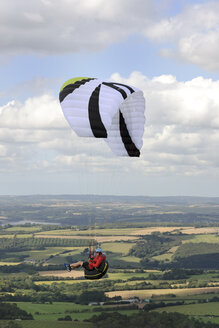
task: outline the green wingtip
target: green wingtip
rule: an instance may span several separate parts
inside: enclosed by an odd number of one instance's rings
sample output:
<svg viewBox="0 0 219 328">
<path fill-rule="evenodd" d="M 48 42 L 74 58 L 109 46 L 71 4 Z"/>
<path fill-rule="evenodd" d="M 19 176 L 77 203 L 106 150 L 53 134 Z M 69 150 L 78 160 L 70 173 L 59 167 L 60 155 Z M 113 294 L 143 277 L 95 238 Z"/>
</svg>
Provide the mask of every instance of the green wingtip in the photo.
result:
<svg viewBox="0 0 219 328">
<path fill-rule="evenodd" d="M 68 85 L 69 84 L 73 84 L 78 81 L 80 81 L 84 79 L 90 79 L 90 77 L 77 77 L 70 79 L 65 82 L 62 86 L 60 90 L 60 93 L 64 88 L 64 87 Z"/>
</svg>

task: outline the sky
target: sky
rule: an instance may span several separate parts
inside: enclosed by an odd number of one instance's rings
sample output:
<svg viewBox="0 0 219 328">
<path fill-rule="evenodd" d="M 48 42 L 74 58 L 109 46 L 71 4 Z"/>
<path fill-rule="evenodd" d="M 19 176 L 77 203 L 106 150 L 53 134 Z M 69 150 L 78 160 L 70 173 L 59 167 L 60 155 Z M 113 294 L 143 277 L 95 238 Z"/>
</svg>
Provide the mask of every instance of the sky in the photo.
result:
<svg viewBox="0 0 219 328">
<path fill-rule="evenodd" d="M 219 197 L 219 59 L 219 2 L 202 0 L 39 0 L 0 0 L 0 195 L 61 194 L 99 194 L 165 196 L 196 196 Z M 146 101 L 146 121 L 140 158 L 115 157 L 104 141 L 99 139 L 80 138 L 73 132 L 63 116 L 58 97 L 61 85 L 67 80 L 79 76 L 97 77 L 103 80 L 130 84 L 143 90 Z"/>
</svg>

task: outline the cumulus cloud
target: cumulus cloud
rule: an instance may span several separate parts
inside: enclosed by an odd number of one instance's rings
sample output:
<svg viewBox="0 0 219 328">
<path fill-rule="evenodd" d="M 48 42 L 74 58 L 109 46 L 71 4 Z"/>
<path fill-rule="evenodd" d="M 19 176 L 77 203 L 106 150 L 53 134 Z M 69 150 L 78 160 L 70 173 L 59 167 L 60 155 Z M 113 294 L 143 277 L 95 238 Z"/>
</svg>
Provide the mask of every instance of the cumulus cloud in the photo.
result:
<svg viewBox="0 0 219 328">
<path fill-rule="evenodd" d="M 1 42 L 0 46 L 1 54 L 44 54 L 49 55 L 82 52 L 80 51 L 93 52 L 100 51 L 114 43 L 120 42 L 134 35 L 140 35 L 157 42 L 161 43 L 160 55 L 179 59 L 199 66 L 205 69 L 214 71 L 219 69 L 218 55 L 219 49 L 219 3 L 215 1 L 184 6 L 179 14 L 170 16 L 164 7 L 171 8 L 170 1 L 136 0 L 105 1 L 101 0 L 52 0 L 18 0 L 9 0 L 0 2 L 0 20 L 1 24 L 0 35 Z"/>
<path fill-rule="evenodd" d="M 109 1 L 99 0 L 61 0 L 41 0 L 37 1 L 33 0 L 9 0 L 6 2 L 1 2 L 0 7 L 0 21 L 1 27 L 0 32 L 1 46 L 0 44 L 1 53 L 34 53 L 51 54 L 77 52 L 82 50 L 93 51 L 100 50 L 112 43 L 122 40 L 131 34 L 138 32 L 141 27 L 143 22 L 147 25 L 155 15 L 155 10 L 153 0 L 122 0 L 118 1 L 114 0 Z"/>
<path fill-rule="evenodd" d="M 190 81 L 182 82 L 177 81 L 174 76 L 168 75 L 155 77 L 151 80 L 140 73 L 134 71 L 128 79 L 123 78 L 118 74 L 114 74 L 110 77 L 119 82 L 133 84 L 144 90 L 146 101 L 146 126 L 144 138 L 144 145 L 142 151 L 142 160 L 146 162 L 143 170 L 154 172 L 158 170 L 167 172 L 171 171 L 180 174 L 203 174 L 215 169 L 218 170 L 219 156 L 215 150 L 218 146 L 219 134 L 219 93 L 218 95 L 219 82 L 199 77 Z"/>
<path fill-rule="evenodd" d="M 160 51 L 160 54 L 164 56 L 177 58 L 183 61 L 198 65 L 203 68 L 209 70 L 219 70 L 218 54 L 219 50 L 219 18 L 218 14 L 219 8 L 219 4 L 216 0 L 202 4 L 188 5 L 183 11 L 177 15 L 157 21 L 150 26 L 146 26 L 144 33 L 146 37 L 159 42 L 169 44 L 171 48 L 165 48 Z"/>
<path fill-rule="evenodd" d="M 218 171 L 219 163 L 219 155 L 217 151 L 219 139 L 219 81 L 214 81 L 200 77 L 184 82 L 177 81 L 175 77 L 170 75 L 162 75 L 150 79 L 138 72 L 134 72 L 126 79 L 116 73 L 112 75 L 110 79 L 119 82 L 131 84 L 143 89 L 146 100 L 146 124 L 141 158 L 136 160 L 125 158 L 115 158 L 103 140 L 96 139 L 78 138 L 71 130 L 63 116 L 58 100 L 54 96 L 46 94 L 42 96 L 27 99 L 23 104 L 13 100 L 0 108 L 0 168 L 1 172 L 18 171 L 67 172 L 80 170 L 83 165 L 91 172 L 111 172 L 115 167 L 120 168 L 121 172 L 138 172 L 147 175 L 161 175 L 169 173 L 187 176 L 192 175 L 203 175 Z"/>
<path fill-rule="evenodd" d="M 0 115 L 1 113 L 0 127 L 8 128 L 13 129 L 23 129 L 21 130 L 30 129 L 55 129 L 63 128 L 63 122 L 64 121 L 60 120 L 61 114 L 58 109 L 58 105 L 57 100 L 53 97 L 49 95 L 44 95 L 40 97 L 31 98 L 27 99 L 24 104 L 14 100 L 1 107 Z"/>
<path fill-rule="evenodd" d="M 41 170 L 58 171 L 61 169 L 67 169 L 71 170 L 76 167 L 79 168 L 84 159 L 86 153 L 86 160 L 90 161 L 89 157 L 94 151 L 97 156 L 105 157 L 101 145 L 102 140 L 83 140 L 75 135 L 64 118 L 58 99 L 51 95 L 46 94 L 39 97 L 29 98 L 23 103 L 14 100 L 5 105 L 0 108 L 0 171 L 14 171 Z M 93 167 L 97 165 L 98 161 L 93 157 Z"/>
</svg>

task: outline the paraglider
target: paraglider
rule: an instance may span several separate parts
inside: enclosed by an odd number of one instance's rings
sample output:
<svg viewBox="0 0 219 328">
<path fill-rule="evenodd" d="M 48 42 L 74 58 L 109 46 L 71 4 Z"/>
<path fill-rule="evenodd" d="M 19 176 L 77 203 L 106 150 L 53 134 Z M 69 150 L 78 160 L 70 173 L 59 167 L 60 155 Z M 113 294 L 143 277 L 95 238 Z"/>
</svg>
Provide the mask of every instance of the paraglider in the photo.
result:
<svg viewBox="0 0 219 328">
<path fill-rule="evenodd" d="M 143 93 L 140 89 L 129 85 L 116 82 L 106 82 L 96 78 L 84 77 L 76 77 L 65 82 L 60 89 L 59 98 L 63 113 L 70 126 L 79 137 L 101 138 L 105 140 L 109 147 L 116 156 L 139 157 L 143 142 L 143 138 L 145 119 L 145 101 Z M 84 267 L 84 276 L 88 279 L 101 279 L 107 272 L 109 265 L 101 249 L 96 249 L 96 255 L 93 259 L 90 255 L 88 262 L 79 261 L 71 264 L 65 264 L 65 268 L 69 271 L 80 267 Z"/>
<path fill-rule="evenodd" d="M 66 81 L 61 88 L 59 95 L 60 103 L 65 117 L 71 127 L 79 137 L 86 137 L 103 138 L 116 156 L 122 156 L 139 157 L 141 148 L 143 143 L 142 139 L 144 130 L 145 118 L 144 114 L 145 108 L 145 100 L 142 91 L 134 87 L 128 85 L 115 82 L 105 82 L 95 78 L 82 77 L 78 77 Z"/>
<path fill-rule="evenodd" d="M 95 257 L 91 257 L 91 255 L 88 261 L 89 262 L 80 261 L 70 264 L 65 264 L 65 267 L 69 272 L 74 269 L 82 267 L 84 268 L 84 277 L 87 279 L 94 280 L 102 278 L 106 273 L 108 269 L 109 265 L 107 261 L 106 262 L 106 257 L 103 253 L 101 248 L 98 247 L 95 252 L 96 252 L 96 256 Z"/>
</svg>

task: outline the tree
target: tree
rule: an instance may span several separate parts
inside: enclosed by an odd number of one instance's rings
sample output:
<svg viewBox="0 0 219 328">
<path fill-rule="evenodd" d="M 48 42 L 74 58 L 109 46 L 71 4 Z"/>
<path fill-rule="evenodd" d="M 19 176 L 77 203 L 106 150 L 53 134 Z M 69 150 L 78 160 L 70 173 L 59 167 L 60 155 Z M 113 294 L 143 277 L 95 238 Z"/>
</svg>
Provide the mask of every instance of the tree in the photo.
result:
<svg viewBox="0 0 219 328">
<path fill-rule="evenodd" d="M 17 307 L 17 304 L 4 303 L 0 302 L 0 316 L 1 320 L 13 320 L 17 319 L 28 320 L 33 320 L 33 316 L 25 311 Z"/>
<path fill-rule="evenodd" d="M 106 301 L 107 297 L 105 296 L 104 291 L 84 291 L 86 292 L 82 292 L 77 298 L 77 302 L 81 304 L 88 304 L 90 302 L 99 302 Z"/>
<path fill-rule="evenodd" d="M 72 319 L 70 315 L 66 315 L 63 319 L 62 317 L 57 319 L 59 321 L 72 321 Z"/>
</svg>

